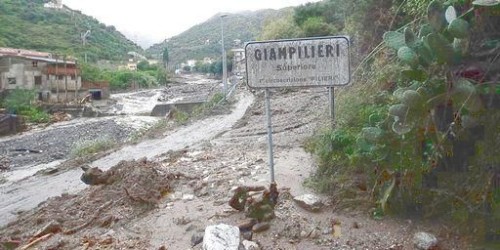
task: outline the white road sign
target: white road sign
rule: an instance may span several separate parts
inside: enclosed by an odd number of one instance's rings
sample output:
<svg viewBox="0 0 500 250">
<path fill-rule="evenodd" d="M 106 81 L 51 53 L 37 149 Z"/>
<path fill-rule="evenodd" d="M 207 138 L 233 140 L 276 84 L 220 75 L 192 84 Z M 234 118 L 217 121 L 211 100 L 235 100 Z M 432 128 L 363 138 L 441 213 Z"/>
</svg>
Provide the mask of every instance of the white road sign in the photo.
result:
<svg viewBox="0 0 500 250">
<path fill-rule="evenodd" d="M 346 37 L 322 37 L 306 39 L 269 41 L 259 42 L 250 42 L 245 46 L 246 60 L 246 68 L 248 85 L 252 88 L 304 87 L 329 87 L 347 85 L 350 81 L 349 52 L 349 39 Z"/>
</svg>

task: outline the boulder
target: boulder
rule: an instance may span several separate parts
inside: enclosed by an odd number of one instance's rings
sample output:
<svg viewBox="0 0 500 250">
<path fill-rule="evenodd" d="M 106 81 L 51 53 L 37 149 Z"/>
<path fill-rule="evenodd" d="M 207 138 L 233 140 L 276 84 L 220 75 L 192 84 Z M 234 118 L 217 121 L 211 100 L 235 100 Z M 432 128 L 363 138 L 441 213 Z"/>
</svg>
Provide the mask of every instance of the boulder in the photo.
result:
<svg viewBox="0 0 500 250">
<path fill-rule="evenodd" d="M 205 229 L 205 233 L 203 239 L 203 250 L 217 250 L 222 249 L 233 250 L 231 249 L 237 250 L 240 244 L 240 233 L 238 227 L 225 224 L 220 224 L 214 225 L 209 226 Z"/>
<path fill-rule="evenodd" d="M 413 240 L 414 245 L 417 249 L 426 250 L 432 249 L 438 246 L 438 242 L 437 238 L 433 235 L 429 233 L 425 232 L 418 232 L 414 235 Z"/>
<path fill-rule="evenodd" d="M 255 242 L 247 240 L 244 240 L 242 243 L 243 246 L 245 250 L 260 250 L 260 249 L 259 245 Z"/>
<path fill-rule="evenodd" d="M 300 196 L 294 197 L 294 201 L 301 207 L 309 211 L 316 212 L 320 211 L 321 209 L 324 205 L 321 199 L 321 198 L 318 197 L 312 194 L 305 194 Z"/>
</svg>

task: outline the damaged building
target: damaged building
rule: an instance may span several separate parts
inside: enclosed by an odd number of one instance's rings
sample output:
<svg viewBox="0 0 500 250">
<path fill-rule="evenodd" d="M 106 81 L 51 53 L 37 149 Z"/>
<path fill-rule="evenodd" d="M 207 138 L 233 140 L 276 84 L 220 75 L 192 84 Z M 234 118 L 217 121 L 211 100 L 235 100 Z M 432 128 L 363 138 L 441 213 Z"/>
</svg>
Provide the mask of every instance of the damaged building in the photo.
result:
<svg viewBox="0 0 500 250">
<path fill-rule="evenodd" d="M 35 90 L 38 96 L 38 100 L 43 102 L 62 103 L 78 102 L 90 94 L 95 95 L 96 92 L 107 92 L 106 90 L 93 88 L 89 93 L 90 89 L 85 88 L 85 84 L 82 85 L 81 72 L 75 60 L 56 58 L 51 53 L 40 52 L 20 49 L 4 48 L 0 48 L 0 92 L 16 89 L 24 89 Z M 99 94 L 98 97 L 106 97 L 106 94 Z"/>
</svg>

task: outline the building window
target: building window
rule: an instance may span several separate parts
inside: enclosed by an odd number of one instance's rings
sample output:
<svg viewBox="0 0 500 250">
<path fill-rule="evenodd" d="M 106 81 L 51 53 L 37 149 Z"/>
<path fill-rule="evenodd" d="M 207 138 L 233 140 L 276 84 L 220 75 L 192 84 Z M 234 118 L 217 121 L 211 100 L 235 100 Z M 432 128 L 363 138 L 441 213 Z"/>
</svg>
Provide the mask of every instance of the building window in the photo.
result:
<svg viewBox="0 0 500 250">
<path fill-rule="evenodd" d="M 62 75 L 58 75 L 57 78 L 59 80 L 64 80 L 64 76 Z"/>
<path fill-rule="evenodd" d="M 34 67 L 38 67 L 38 61 L 32 61 L 32 66 Z"/>
<path fill-rule="evenodd" d="M 16 83 L 16 78 L 12 77 L 11 77 L 7 78 L 7 80 L 8 84 L 13 85 L 17 84 Z"/>
<path fill-rule="evenodd" d="M 71 78 L 71 80 L 76 80 L 76 76 L 74 75 L 72 75 Z"/>
<path fill-rule="evenodd" d="M 42 76 L 34 76 L 34 84 L 37 85 L 42 85 Z"/>
</svg>

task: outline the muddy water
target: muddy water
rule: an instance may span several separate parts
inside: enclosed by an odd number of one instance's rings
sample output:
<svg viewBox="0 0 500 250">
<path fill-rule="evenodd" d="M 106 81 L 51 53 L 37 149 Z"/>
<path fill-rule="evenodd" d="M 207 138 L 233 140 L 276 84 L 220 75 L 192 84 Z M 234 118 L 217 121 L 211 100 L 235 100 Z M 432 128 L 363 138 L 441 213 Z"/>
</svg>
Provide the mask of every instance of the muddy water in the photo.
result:
<svg viewBox="0 0 500 250">
<path fill-rule="evenodd" d="M 90 165 L 99 167 L 102 169 L 108 169 L 117 163 L 122 160 L 130 160 L 145 157 L 152 159 L 157 156 L 170 150 L 178 150 L 187 147 L 193 146 L 205 140 L 209 140 L 215 137 L 219 134 L 230 129 L 245 113 L 254 100 L 253 94 L 245 93 L 238 94 L 238 100 L 232 113 L 228 115 L 214 116 L 177 129 L 167 136 L 160 139 L 145 141 L 136 145 L 127 146 L 116 152 L 94 162 Z M 36 206 L 48 198 L 60 195 L 64 193 L 75 193 L 87 187 L 80 180 L 80 176 L 82 172 L 79 168 L 77 168 L 55 175 L 30 177 L 14 183 L 7 183 L 0 186 L 0 226 L 4 225 L 15 218 L 17 212 L 28 210 Z"/>
<path fill-rule="evenodd" d="M 133 93 L 113 94 L 110 98 L 118 101 L 110 108 L 111 109 L 107 112 L 115 114 L 125 114 L 129 115 L 148 114 L 151 112 L 158 102 L 158 99 L 161 95 L 161 89 L 156 90 L 147 90 Z"/>
</svg>

